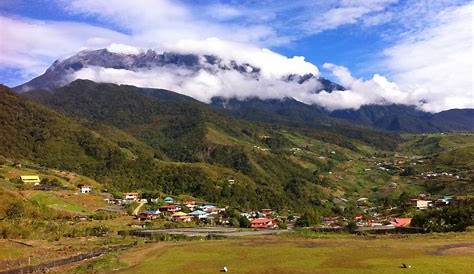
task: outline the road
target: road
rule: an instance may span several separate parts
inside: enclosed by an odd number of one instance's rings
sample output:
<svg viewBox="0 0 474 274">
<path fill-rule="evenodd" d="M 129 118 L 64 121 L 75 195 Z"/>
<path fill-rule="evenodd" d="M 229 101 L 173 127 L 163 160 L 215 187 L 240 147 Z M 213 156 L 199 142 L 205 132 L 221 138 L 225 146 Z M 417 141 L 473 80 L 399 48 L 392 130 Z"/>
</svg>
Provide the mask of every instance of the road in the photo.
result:
<svg viewBox="0 0 474 274">
<path fill-rule="evenodd" d="M 288 230 L 279 230 L 261 229 L 257 230 L 222 227 L 208 227 L 206 228 L 188 228 L 166 229 L 159 229 L 139 230 L 135 231 L 135 235 L 140 236 L 150 236 L 154 234 L 172 234 L 176 235 L 197 236 L 202 236 L 215 235 L 227 237 L 238 237 L 251 236 L 266 235 L 279 234 Z"/>
</svg>

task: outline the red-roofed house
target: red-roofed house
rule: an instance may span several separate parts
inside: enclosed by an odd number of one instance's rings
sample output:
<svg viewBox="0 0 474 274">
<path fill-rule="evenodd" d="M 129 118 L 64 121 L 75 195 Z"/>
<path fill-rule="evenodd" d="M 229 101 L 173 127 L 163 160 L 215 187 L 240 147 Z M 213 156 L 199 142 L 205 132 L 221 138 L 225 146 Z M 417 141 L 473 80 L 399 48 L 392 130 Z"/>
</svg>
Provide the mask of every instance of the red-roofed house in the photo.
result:
<svg viewBox="0 0 474 274">
<path fill-rule="evenodd" d="M 390 222 L 393 226 L 398 227 L 409 227 L 411 223 L 412 219 L 413 218 L 395 218 Z"/>
<path fill-rule="evenodd" d="M 162 206 L 158 209 L 162 212 L 174 212 L 178 211 L 178 209 L 176 205 L 166 205 Z"/>
<path fill-rule="evenodd" d="M 273 229 L 278 227 L 276 223 L 273 219 L 267 218 L 257 218 L 255 219 L 254 219 L 250 222 L 251 226 L 251 228 L 258 228 Z"/>
</svg>

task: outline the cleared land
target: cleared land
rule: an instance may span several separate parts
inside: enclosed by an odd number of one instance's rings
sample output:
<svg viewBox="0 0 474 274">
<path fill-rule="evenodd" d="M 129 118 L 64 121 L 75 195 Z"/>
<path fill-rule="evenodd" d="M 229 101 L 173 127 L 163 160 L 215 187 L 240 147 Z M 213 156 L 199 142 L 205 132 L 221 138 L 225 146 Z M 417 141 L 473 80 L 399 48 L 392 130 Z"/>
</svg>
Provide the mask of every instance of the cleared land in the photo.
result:
<svg viewBox="0 0 474 274">
<path fill-rule="evenodd" d="M 415 273 L 470 273 L 474 267 L 474 260 L 472 256 L 474 248 L 474 234 L 469 233 L 461 234 L 409 235 L 367 237 L 343 235 L 325 236 L 321 238 L 313 238 L 289 236 L 267 236 L 248 238 L 205 241 L 178 242 L 174 243 L 166 242 L 145 245 L 120 255 L 119 260 L 121 264 L 129 266 L 119 270 L 115 269 L 113 273 L 219 273 L 224 266 L 228 267 L 230 273 L 402 273 L 406 272 Z M 399 267 L 403 263 L 411 265 L 411 269 L 403 269 Z M 111 265 L 110 270 L 117 268 Z"/>
</svg>

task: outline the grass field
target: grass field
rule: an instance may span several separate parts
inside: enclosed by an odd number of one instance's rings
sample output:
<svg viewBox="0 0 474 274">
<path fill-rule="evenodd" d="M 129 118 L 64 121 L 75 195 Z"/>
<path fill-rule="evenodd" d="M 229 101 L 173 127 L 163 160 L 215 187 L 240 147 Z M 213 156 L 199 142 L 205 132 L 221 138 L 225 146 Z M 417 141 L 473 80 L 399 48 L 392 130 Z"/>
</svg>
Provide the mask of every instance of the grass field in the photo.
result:
<svg viewBox="0 0 474 274">
<path fill-rule="evenodd" d="M 224 266 L 228 267 L 230 273 L 405 273 L 471 273 L 474 268 L 474 234 L 470 233 L 454 234 L 367 237 L 345 236 L 315 238 L 288 236 L 272 236 L 226 240 L 179 242 L 174 243 L 168 242 L 149 244 L 125 253 L 119 257 L 121 264 L 129 266 L 117 271 L 112 265 L 110 269 L 115 273 L 219 273 Z M 411 265 L 411 269 L 403 269 L 399 267 L 403 263 Z"/>
</svg>

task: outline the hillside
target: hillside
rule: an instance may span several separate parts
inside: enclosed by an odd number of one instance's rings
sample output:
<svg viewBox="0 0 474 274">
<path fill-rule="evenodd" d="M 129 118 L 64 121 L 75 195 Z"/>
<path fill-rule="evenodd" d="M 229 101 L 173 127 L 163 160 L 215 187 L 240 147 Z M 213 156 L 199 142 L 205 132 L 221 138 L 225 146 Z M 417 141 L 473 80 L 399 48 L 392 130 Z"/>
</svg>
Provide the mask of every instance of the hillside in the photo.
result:
<svg viewBox="0 0 474 274">
<path fill-rule="evenodd" d="M 6 90 L 10 107 L 24 106 L 19 113 L 30 113 L 30 120 L 46 120 L 43 124 L 36 123 L 48 133 L 55 124 L 64 143 L 56 143 L 57 139 L 43 140 L 47 144 L 53 142 L 58 148 L 54 151 L 47 145 L 41 154 L 35 154 L 37 150 L 20 149 L 22 139 L 29 140 L 29 130 L 12 130 L 4 127 L 2 134 L 9 132 L 12 148 L 2 145 L 2 154 L 28 160 L 52 167 L 75 171 L 95 178 L 112 190 L 127 191 L 137 190 L 150 191 L 160 191 L 174 195 L 187 194 L 215 202 L 242 208 L 270 207 L 278 209 L 287 208 L 316 208 L 323 211 L 332 211 L 338 207 L 332 200 L 336 197 L 357 197 L 361 195 L 382 199 L 388 195 L 395 197 L 404 191 L 417 192 L 425 188 L 422 183 L 411 184 L 410 178 L 398 176 L 401 171 L 387 172 L 375 167 L 376 161 L 390 161 L 395 149 L 401 140 L 398 136 L 349 125 L 330 119 L 327 124 L 316 122 L 311 125 L 280 120 L 256 121 L 250 118 L 238 119 L 225 110 L 216 110 L 191 98 L 168 91 L 95 83 L 90 81 L 78 80 L 64 87 L 51 91 L 34 91 L 24 94 L 29 98 L 53 108 L 61 114 L 25 100 Z M 73 150 L 67 150 L 71 146 L 85 146 L 93 142 L 67 138 L 69 131 L 77 130 L 94 136 L 96 151 L 112 151 L 107 153 L 89 155 L 90 149 L 84 151 L 92 160 L 85 160 Z M 399 187 L 394 193 L 388 186 L 389 182 L 397 182 Z M 12 122 L 11 128 L 20 121 L 7 117 Z M 227 180 L 234 180 L 235 184 L 229 184 Z M 35 128 L 33 123 L 26 128 Z M 47 120 L 44 116 L 56 118 Z"/>
<path fill-rule="evenodd" d="M 0 134 L 2 141 L 0 148 L 0 154 L 10 158 L 29 159 L 40 165 L 51 166 L 67 170 L 73 170 L 84 174 L 99 175 L 107 174 L 105 170 L 126 161 L 126 155 L 122 150 L 119 145 L 93 131 L 86 128 L 75 121 L 45 107 L 23 99 L 2 85 L 0 91 Z"/>
<path fill-rule="evenodd" d="M 29 92 L 25 96 L 47 105 L 81 122 L 83 126 L 115 142 L 131 156 L 124 164 L 107 170 L 106 175 L 100 174 L 98 178 L 112 187 L 123 190 L 144 189 L 157 189 L 174 194 L 189 193 L 214 201 L 223 201 L 245 207 L 264 206 L 276 207 L 317 205 L 332 192 L 328 187 L 314 184 L 315 174 L 349 160 L 358 158 L 375 150 L 374 146 L 390 148 L 396 146 L 396 136 L 355 127 L 351 136 L 352 128 L 320 127 L 294 127 L 283 123 L 279 126 L 275 123 L 257 123 L 233 118 L 191 98 L 167 91 L 146 89 L 108 84 L 97 84 L 90 81 L 75 81 L 69 85 L 50 92 L 43 91 Z M 334 186 L 346 191 L 349 186 L 334 182 Z M 236 179 L 237 183 L 229 188 L 227 179 Z M 139 153 L 144 150 L 154 152 L 145 157 Z M 333 151 L 337 151 L 338 155 L 334 156 Z M 348 135 L 341 135 L 345 130 Z"/>
</svg>

